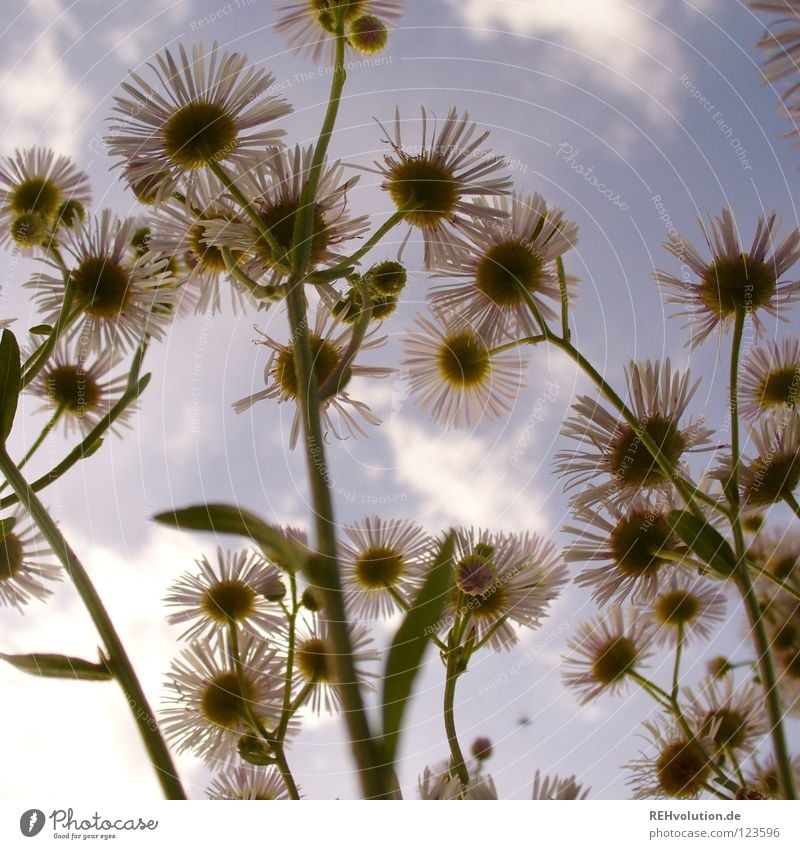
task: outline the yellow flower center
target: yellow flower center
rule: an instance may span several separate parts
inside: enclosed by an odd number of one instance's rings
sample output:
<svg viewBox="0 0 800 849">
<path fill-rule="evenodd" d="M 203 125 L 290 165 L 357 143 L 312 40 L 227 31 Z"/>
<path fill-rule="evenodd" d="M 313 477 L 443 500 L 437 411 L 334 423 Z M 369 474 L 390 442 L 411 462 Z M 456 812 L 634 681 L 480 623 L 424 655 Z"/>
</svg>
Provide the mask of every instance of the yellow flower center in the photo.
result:
<svg viewBox="0 0 800 849">
<path fill-rule="evenodd" d="M 388 546 L 372 546 L 359 554 L 355 561 L 354 568 L 355 574 L 360 584 L 369 589 L 379 589 L 392 586 L 397 583 L 404 573 L 405 569 L 404 559 L 401 553 L 395 549 Z"/>
<path fill-rule="evenodd" d="M 53 404 L 58 407 L 62 407 L 71 413 L 79 414 L 97 407 L 100 399 L 100 388 L 92 376 L 79 365 L 64 364 L 53 368 L 46 374 L 46 386 Z"/>
<path fill-rule="evenodd" d="M 413 205 L 416 208 L 405 213 L 405 219 L 411 224 L 420 228 L 434 228 L 443 220 L 451 218 L 459 201 L 458 183 L 452 170 L 442 162 L 432 159 L 427 154 L 403 159 L 393 167 L 386 183 L 386 187 L 398 209 Z"/>
<path fill-rule="evenodd" d="M 247 718 L 246 703 L 252 700 L 252 688 L 245 678 L 244 693 L 240 688 L 237 673 L 229 671 L 218 674 L 206 684 L 201 700 L 200 710 L 204 718 L 210 723 L 227 728 L 234 727 Z"/>
<path fill-rule="evenodd" d="M 464 389 L 476 386 L 484 382 L 491 369 L 490 357 L 485 345 L 469 330 L 465 330 L 443 339 L 439 349 L 437 359 L 440 372 L 445 381 L 451 385 Z"/>
<path fill-rule="evenodd" d="M 696 749 L 688 742 L 678 741 L 671 744 L 661 752 L 656 762 L 656 773 L 660 787 L 667 796 L 679 798 L 692 797 L 702 790 L 710 769 L 707 761 L 702 752 Z"/>
<path fill-rule="evenodd" d="M 121 265 L 105 257 L 89 257 L 83 261 L 79 267 L 71 273 L 77 300 L 85 304 L 85 312 L 94 317 L 106 319 L 114 318 L 124 311 L 129 299 L 129 274 Z"/>
<path fill-rule="evenodd" d="M 511 240 L 491 246 L 481 257 L 476 268 L 476 286 L 481 293 L 501 307 L 515 306 L 523 302 L 522 288 L 532 293 L 538 290 L 543 280 L 543 264 L 540 257 L 523 244 Z"/>
<path fill-rule="evenodd" d="M 8 533 L 0 537 L 0 582 L 12 579 L 19 571 L 23 563 L 23 547 L 18 537 L 13 533 Z"/>
<path fill-rule="evenodd" d="M 743 254 L 736 258 L 722 258 L 712 262 L 700 282 L 699 295 L 704 305 L 720 318 L 732 316 L 739 310 L 754 310 L 769 303 L 776 291 L 776 278 L 773 270 L 765 262 L 752 262 L 747 254 Z"/>
<path fill-rule="evenodd" d="M 169 117 L 164 126 L 163 131 L 165 149 L 170 158 L 175 164 L 190 170 L 206 166 L 208 159 L 221 160 L 228 159 L 238 146 L 238 131 L 236 122 L 222 105 L 204 100 L 197 100 L 180 107 Z"/>
<path fill-rule="evenodd" d="M 202 598 L 201 605 L 205 613 L 212 619 L 221 624 L 226 624 L 230 621 L 238 622 L 246 619 L 253 613 L 256 597 L 254 590 L 237 578 L 218 582 L 207 588 Z"/>
<path fill-rule="evenodd" d="M 612 639 L 602 647 L 595 657 L 592 663 L 592 675 L 598 683 L 608 686 L 623 679 L 634 667 L 638 654 L 634 641 L 628 637 L 621 635 Z"/>
<path fill-rule="evenodd" d="M 630 486 L 652 486 L 664 481 L 664 474 L 634 431 L 628 425 L 623 425 L 612 443 L 609 460 L 614 474 L 623 483 Z M 687 445 L 686 440 L 673 421 L 659 416 L 652 416 L 641 427 L 659 448 L 671 467 L 675 467 Z"/>
<path fill-rule="evenodd" d="M 342 353 L 338 347 L 330 341 L 311 334 L 309 340 L 311 348 L 313 361 L 313 370 L 319 386 L 323 385 L 334 372 L 340 361 Z M 295 354 L 293 345 L 288 345 L 279 352 L 272 366 L 272 374 L 273 378 L 280 388 L 282 396 L 286 399 L 295 399 L 298 394 L 298 388 L 295 367 Z"/>
<path fill-rule="evenodd" d="M 656 553 L 667 546 L 671 537 L 671 532 L 663 516 L 654 516 L 646 512 L 636 511 L 624 516 L 618 521 L 609 538 L 609 548 L 615 565 L 623 572 L 634 577 L 641 577 L 656 573 L 664 562 Z"/>
<path fill-rule="evenodd" d="M 9 194 L 9 205 L 12 211 L 18 214 L 27 213 L 36 213 L 47 219 L 51 218 L 55 213 L 61 201 L 62 195 L 61 191 L 53 181 L 46 178 L 36 176 L 27 178 L 12 188 Z"/>
</svg>

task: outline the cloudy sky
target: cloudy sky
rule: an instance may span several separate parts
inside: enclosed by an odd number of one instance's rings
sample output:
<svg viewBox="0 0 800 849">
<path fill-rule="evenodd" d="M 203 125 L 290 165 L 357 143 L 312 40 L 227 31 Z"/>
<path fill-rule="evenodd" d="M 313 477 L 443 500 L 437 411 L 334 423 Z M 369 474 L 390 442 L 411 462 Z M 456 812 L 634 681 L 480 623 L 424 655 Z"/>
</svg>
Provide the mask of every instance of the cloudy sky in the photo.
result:
<svg viewBox="0 0 800 849">
<path fill-rule="evenodd" d="M 661 246 L 666 237 L 665 213 L 680 231 L 696 237 L 695 216 L 732 206 L 746 240 L 759 214 L 777 208 L 787 228 L 798 224 L 794 199 L 800 153 L 779 135 L 787 129 L 776 90 L 761 81 L 755 44 L 764 24 L 737 0 L 432 0 L 412 0 L 381 61 L 351 71 L 333 150 L 340 157 L 366 165 L 383 152 L 374 118 L 416 117 L 422 104 L 441 116 L 455 104 L 492 132 L 492 146 L 506 155 L 519 189 L 540 192 L 580 224 L 580 245 L 566 258 L 568 270 L 582 279 L 574 329 L 576 342 L 617 386 L 630 358 L 670 358 L 704 376 L 696 407 L 718 425 L 726 381 L 714 340 L 690 355 L 679 322 L 669 320 L 650 276 L 654 267 L 677 270 Z M 265 352 L 253 346 L 255 322 L 279 335 L 286 318 L 276 309 L 268 314 L 185 318 L 147 357 L 154 377 L 132 432 L 115 440 L 47 493 L 46 499 L 97 582 L 154 702 L 161 698 L 163 675 L 178 645 L 159 601 L 170 581 L 214 542 L 157 529 L 148 516 L 168 507 L 206 500 L 235 501 L 281 523 L 306 524 L 308 511 L 303 458 L 285 450 L 292 410 L 262 404 L 243 417 L 234 415 L 230 403 L 262 387 Z M 5 155 L 17 147 L 43 143 L 74 157 L 92 175 L 95 203 L 124 215 L 142 212 L 114 176 L 101 139 L 114 95 L 125 75 L 163 48 L 200 41 L 247 53 L 254 64 L 271 69 L 296 112 L 285 123 L 291 142 L 308 143 L 316 136 L 330 81 L 327 70 L 290 53 L 272 30 L 275 13 L 268 0 L 34 0 L 4 19 L 0 33 L 0 148 Z M 537 349 L 524 392 L 509 420 L 467 433 L 444 432 L 411 407 L 402 377 L 352 387 L 385 421 L 366 439 L 334 443 L 330 451 L 339 520 L 352 520 L 372 512 L 417 519 L 434 532 L 455 523 L 537 532 L 561 541 L 568 507 L 552 471 L 552 454 L 564 444 L 557 432 L 574 394 L 589 387 L 559 355 Z M 587 595 L 571 587 L 539 632 L 525 634 L 514 653 L 481 655 L 460 685 L 458 720 L 463 741 L 485 734 L 496 743 L 490 767 L 503 796 L 525 798 L 535 768 L 580 776 L 599 798 L 628 795 L 619 766 L 638 750 L 637 727 L 651 708 L 644 698 L 604 699 L 582 709 L 560 683 L 559 658 L 566 638 L 593 609 Z M 153 797 L 157 792 L 121 694 L 111 685 L 44 683 L 0 667 L 2 748 L 1 797 L 46 797 L 70 801 Z M 26 616 L 0 609 L 0 651 L 65 651 L 92 657 L 97 638 L 70 589 L 64 586 L 50 604 L 29 606 Z M 291 752 L 295 774 L 310 797 L 348 796 L 355 791 L 339 721 L 312 719 Z M 440 707 L 443 674 L 437 657 L 428 655 L 402 752 L 402 782 L 410 790 L 423 766 L 446 757 Z M 20 331 L 36 322 L 21 286 L 33 266 L 4 254 L 0 313 L 17 317 Z M 392 364 L 402 330 L 423 304 L 428 280 L 414 271 L 399 314 L 385 327 L 390 345 L 372 361 Z M 350 197 L 355 209 L 382 221 L 390 209 L 368 174 Z M 30 403 L 13 437 L 16 451 L 36 435 L 43 421 Z M 180 767 L 193 796 L 202 797 L 207 775 L 193 758 L 182 758 Z M 41 452 L 45 469 L 68 448 L 57 438 Z M 719 639 L 734 652 L 740 636 L 733 621 Z M 392 256 L 403 233 L 396 232 L 374 257 Z M 421 247 L 412 242 L 406 256 L 412 269 L 420 269 Z M 549 381 L 559 387 L 554 400 L 540 401 Z M 689 668 L 699 672 L 704 658 L 689 654 Z M 587 168 L 608 191 L 585 179 Z"/>
</svg>

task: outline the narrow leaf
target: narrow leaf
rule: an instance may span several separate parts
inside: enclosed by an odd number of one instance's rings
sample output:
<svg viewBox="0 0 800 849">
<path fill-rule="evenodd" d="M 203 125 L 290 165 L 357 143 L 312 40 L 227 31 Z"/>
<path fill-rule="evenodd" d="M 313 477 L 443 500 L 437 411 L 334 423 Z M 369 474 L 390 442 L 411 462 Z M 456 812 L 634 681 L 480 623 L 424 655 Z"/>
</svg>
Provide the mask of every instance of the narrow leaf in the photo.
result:
<svg viewBox="0 0 800 849">
<path fill-rule="evenodd" d="M 399 742 L 399 735 L 403 717 L 424 653 L 431 638 L 438 630 L 445 604 L 452 585 L 453 576 L 452 561 L 454 546 L 454 536 L 452 531 L 444 541 L 423 585 L 394 637 L 386 663 L 382 703 L 383 707 L 383 753 L 387 763 L 393 763 Z"/>
<path fill-rule="evenodd" d="M 720 533 L 704 520 L 687 511 L 674 510 L 667 517 L 667 522 L 673 530 L 688 547 L 694 553 L 718 575 L 727 578 L 734 574 L 739 566 L 736 556 L 728 543 Z"/>
<path fill-rule="evenodd" d="M 174 511 L 169 511 L 156 515 L 154 519 L 163 524 L 170 525 L 186 530 L 194 530 L 212 532 L 218 534 L 232 534 L 248 537 L 259 545 L 267 557 L 283 568 L 293 571 L 304 567 L 308 557 L 308 550 L 302 545 L 285 537 L 279 528 L 268 524 L 253 514 L 234 505 L 209 504 L 194 506 Z"/>
<path fill-rule="evenodd" d="M 0 341 L 0 438 L 4 443 L 11 430 L 16 412 L 21 379 L 19 346 L 14 335 L 10 330 L 4 329 Z"/>
<path fill-rule="evenodd" d="M 16 655 L 0 654 L 0 659 L 10 664 L 20 671 L 33 675 L 50 678 L 86 680 L 91 681 L 103 681 L 113 679 L 113 674 L 104 663 L 94 663 L 78 658 L 55 654 L 39 653 L 34 654 Z"/>
<path fill-rule="evenodd" d="M 53 330 L 52 326 L 45 324 L 39 324 L 29 329 L 29 333 L 33 335 L 46 336 L 50 334 Z"/>
</svg>

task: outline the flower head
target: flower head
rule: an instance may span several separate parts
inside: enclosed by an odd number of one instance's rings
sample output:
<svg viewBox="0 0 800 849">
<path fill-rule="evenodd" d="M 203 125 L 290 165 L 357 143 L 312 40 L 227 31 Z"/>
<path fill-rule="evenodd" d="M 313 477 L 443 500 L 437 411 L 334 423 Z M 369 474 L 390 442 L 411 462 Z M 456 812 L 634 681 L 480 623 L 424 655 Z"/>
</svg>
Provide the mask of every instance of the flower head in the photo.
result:
<svg viewBox="0 0 800 849">
<path fill-rule="evenodd" d="M 510 411 L 522 387 L 525 364 L 519 351 L 493 352 L 490 343 L 479 333 L 450 315 L 435 313 L 429 318 L 420 315 L 406 333 L 403 343 L 405 355 L 401 364 L 408 369 L 410 395 L 423 410 L 429 411 L 434 420 L 448 427 L 465 428 L 475 426 L 482 418 L 494 419 L 502 417 Z"/>
<path fill-rule="evenodd" d="M 453 594 L 448 605 L 452 616 L 470 612 L 469 625 L 464 638 L 473 633 L 478 643 L 486 638 L 495 649 L 510 648 L 518 642 L 518 636 L 514 625 L 530 628 L 537 626 L 567 581 L 567 572 L 556 546 L 532 534 L 515 535 L 470 528 L 461 530 L 456 534 L 453 560 L 455 573 Z"/>
<path fill-rule="evenodd" d="M 33 599 L 45 600 L 51 593 L 44 582 L 60 579 L 59 569 L 49 561 L 50 554 L 38 532 L 31 521 L 18 507 L 9 515 L 0 520 L 0 605 L 14 607 L 21 611 L 23 606 Z"/>
<path fill-rule="evenodd" d="M 404 520 L 383 520 L 375 515 L 343 527 L 347 542 L 342 542 L 340 558 L 348 600 L 355 614 L 369 618 L 390 615 L 401 606 L 397 600 L 411 602 L 423 576 L 434 546 L 431 538 L 422 528 L 412 522 Z"/>
<path fill-rule="evenodd" d="M 735 689 L 732 676 L 727 676 L 722 679 L 710 679 L 696 694 L 687 688 L 685 692 L 687 719 L 696 737 L 704 740 L 717 753 L 739 756 L 751 753 L 761 739 L 769 730 L 768 722 L 764 709 L 764 696 L 762 688 L 750 683 Z"/>
<path fill-rule="evenodd" d="M 234 623 L 255 634 L 272 633 L 284 625 L 284 617 L 281 610 L 274 602 L 282 597 L 285 592 L 280 571 L 254 551 L 225 551 L 218 549 L 214 565 L 205 557 L 197 561 L 198 574 L 185 573 L 172 587 L 165 599 L 167 605 L 178 610 L 167 618 L 171 624 L 190 624 L 182 637 L 192 639 L 209 637 Z"/>
<path fill-rule="evenodd" d="M 782 96 L 790 117 L 797 117 L 798 105 L 797 95 L 800 85 L 797 76 L 800 63 L 800 2 L 796 0 L 749 0 L 751 8 L 772 13 L 779 16 L 772 21 L 768 30 L 757 44 L 766 54 L 762 67 L 762 71 L 766 80 L 775 81 L 786 79 L 788 84 Z"/>
<path fill-rule="evenodd" d="M 588 796 L 589 788 L 585 788 L 576 782 L 576 776 L 572 775 L 566 778 L 561 778 L 557 776 L 545 776 L 537 769 L 534 778 L 532 793 L 532 800 L 575 800 L 584 799 Z"/>
<path fill-rule="evenodd" d="M 779 247 L 774 244 L 779 223 L 774 212 L 767 217 L 760 217 L 749 252 L 742 249 L 731 209 L 725 208 L 720 217 L 710 216 L 708 228 L 700 219 L 699 224 L 712 257 L 711 261 L 705 260 L 693 244 L 680 235 L 664 247 L 699 277 L 697 284 L 660 270 L 655 272 L 655 277 L 665 291 L 667 301 L 680 307 L 678 315 L 687 315 L 694 334 L 690 342 L 693 347 L 703 342 L 717 326 L 729 324 L 738 311 L 751 317 L 757 334 L 763 327 L 758 311 L 778 317 L 780 309 L 800 298 L 800 282 L 782 281 L 783 276 L 800 258 L 800 230 L 792 230 Z"/>
<path fill-rule="evenodd" d="M 297 405 L 291 429 L 290 444 L 294 448 L 300 431 L 299 389 L 295 369 L 295 342 L 282 344 L 265 335 L 262 343 L 271 350 L 264 374 L 266 389 L 238 401 L 234 406 L 235 412 L 243 412 L 259 401 L 266 399 L 277 399 L 279 403 L 292 401 Z M 369 424 L 380 424 L 380 419 L 372 413 L 366 404 L 351 398 L 345 387 L 352 376 L 386 377 L 393 369 L 350 363 L 322 407 L 323 423 L 338 436 L 344 430 L 352 436 L 367 434 L 351 410 Z M 317 308 L 314 331 L 309 334 L 314 373 L 320 388 L 335 377 L 343 362 L 353 331 L 352 326 L 340 323 L 331 317 L 330 310 L 320 303 Z M 376 337 L 374 329 L 368 333 L 358 351 L 366 351 L 382 346 L 386 341 L 386 337 Z"/>
<path fill-rule="evenodd" d="M 107 208 L 100 215 L 80 224 L 70 234 L 65 248 L 72 257 L 70 277 L 75 305 L 81 307 L 83 317 L 69 332 L 69 339 L 79 337 L 81 347 L 105 351 L 116 347 L 133 348 L 147 336 L 160 340 L 172 316 L 173 310 L 166 308 L 171 295 L 158 287 L 165 275 L 164 260 L 149 252 L 142 255 L 135 248 L 133 238 L 137 223 L 131 219 L 120 220 Z M 27 286 L 33 290 L 46 323 L 55 325 L 63 305 L 66 289 L 63 276 L 54 277 L 47 274 L 36 274 Z"/>
<path fill-rule="evenodd" d="M 206 639 L 195 641 L 174 661 L 169 673 L 167 687 L 172 692 L 171 705 L 162 709 L 162 723 L 166 737 L 175 745 L 178 752 L 192 751 L 210 764 L 229 761 L 237 756 L 237 748 L 241 738 L 254 732 L 249 719 L 250 711 L 266 726 L 277 724 L 281 713 L 284 679 L 281 662 L 267 642 L 246 633 L 239 641 L 239 645 L 243 680 L 241 685 L 227 637 L 211 641 Z"/>
<path fill-rule="evenodd" d="M 746 417 L 752 419 L 762 414 L 773 413 L 780 414 L 797 409 L 798 394 L 800 396 L 800 339 L 784 339 L 780 346 L 776 343 L 758 348 L 750 352 L 741 372 L 740 385 L 742 396 L 741 410 Z"/>
<path fill-rule="evenodd" d="M 654 636 L 657 642 L 676 642 L 679 635 L 685 643 L 700 639 L 709 639 L 715 627 L 725 620 L 726 604 L 724 593 L 714 584 L 686 573 L 671 576 L 670 581 L 662 586 L 650 605 L 649 614 L 656 628 Z"/>
<path fill-rule="evenodd" d="M 377 171 L 383 178 L 383 187 L 407 222 L 421 231 L 425 242 L 425 267 L 431 269 L 449 261 L 457 262 L 464 247 L 463 235 L 479 233 L 482 228 L 505 217 L 506 213 L 496 207 L 477 203 L 476 199 L 509 194 L 511 180 L 503 174 L 504 158 L 481 148 L 489 133 L 479 132 L 476 124 L 470 122 L 466 111 L 461 117 L 453 107 L 439 130 L 436 121 L 428 136 L 428 113 L 422 108 L 422 145 L 411 147 L 402 142 L 399 109 L 396 114 L 393 134 L 380 124 L 392 152 L 375 164 Z"/>
<path fill-rule="evenodd" d="M 582 444 L 585 448 L 562 451 L 557 455 L 559 473 L 567 478 L 566 489 L 581 488 L 573 499 L 579 507 L 590 506 L 603 499 L 625 504 L 642 490 L 663 489 L 669 485 L 668 478 L 630 424 L 607 411 L 599 402 L 582 395 L 573 406 L 574 415 L 567 420 L 561 433 Z M 640 427 L 653 441 L 668 464 L 675 470 L 681 469 L 684 453 L 706 446 L 712 432 L 704 427 L 702 417 L 682 425 L 682 419 L 700 383 L 691 384 L 690 372 L 674 371 L 668 358 L 663 364 L 659 361 L 631 362 L 626 371 L 631 407 L 639 422 Z M 592 482 L 599 475 L 608 475 L 612 479 L 599 483 Z"/>
<path fill-rule="evenodd" d="M 530 298 L 546 320 L 558 317 L 553 305 L 561 305 L 561 293 L 554 261 L 577 243 L 577 225 L 565 219 L 563 210 L 548 207 L 539 193 L 529 196 L 514 193 L 513 197 L 498 197 L 478 202 L 478 206 L 500 211 L 506 218 L 496 223 L 477 227 L 469 233 L 468 249 L 459 253 L 449 262 L 435 268 L 436 274 L 460 280 L 432 289 L 431 299 L 435 306 L 458 312 L 472 326 L 489 339 L 514 338 L 533 335 L 540 330 L 528 304 Z M 576 281 L 572 278 L 567 281 L 570 286 Z"/>
<path fill-rule="evenodd" d="M 493 779 L 489 776 L 473 770 L 469 775 L 469 781 L 465 787 L 457 776 L 452 774 L 447 763 L 436 764 L 433 768 L 426 767 L 418 782 L 419 799 L 427 801 L 476 800 L 497 800 L 498 796 Z"/>
<path fill-rule="evenodd" d="M 800 415 L 792 412 L 763 422 L 753 431 L 752 440 L 757 453 L 754 458 L 743 457 L 739 476 L 744 500 L 749 507 L 758 508 L 775 503 L 794 492 L 800 482 Z"/>
<path fill-rule="evenodd" d="M 208 798 L 212 800 L 288 800 L 289 796 L 279 772 L 275 768 L 261 769 L 255 769 L 249 766 L 228 767 L 223 773 L 215 778 L 208 788 L 207 793 Z"/>
<path fill-rule="evenodd" d="M 581 624 L 576 635 L 569 640 L 568 647 L 574 654 L 565 659 L 564 683 L 577 690 L 581 703 L 587 703 L 604 692 L 616 693 L 623 687 L 631 673 L 637 671 L 644 664 L 651 653 L 652 627 L 636 608 L 622 608 L 617 606 L 599 617 Z"/>
<path fill-rule="evenodd" d="M 348 45 L 366 53 L 376 52 L 375 39 L 382 35 L 379 50 L 385 45 L 386 24 L 394 22 L 401 16 L 403 9 L 403 0 L 274 0 L 282 17 L 274 27 L 296 52 L 307 55 L 315 61 L 325 60 L 332 64 L 335 55 L 336 9 L 343 9 L 345 34 Z M 372 33 L 372 39 L 365 37 Z"/>
<path fill-rule="evenodd" d="M 118 114 L 107 140 L 111 155 L 120 158 L 126 178 L 138 196 L 160 199 L 172 193 L 180 184 L 183 177 L 198 169 L 207 168 L 210 162 L 235 163 L 244 155 L 278 143 L 284 132 L 266 126 L 291 112 L 291 108 L 285 100 L 269 93 L 275 77 L 266 71 L 247 67 L 247 57 L 238 53 L 220 53 L 216 42 L 208 52 L 200 45 L 193 45 L 191 56 L 181 44 L 177 57 L 166 49 L 147 65 L 156 79 L 156 88 L 136 73 L 131 73 L 131 81 L 123 85 L 124 94 L 116 97 L 114 111 Z"/>
</svg>

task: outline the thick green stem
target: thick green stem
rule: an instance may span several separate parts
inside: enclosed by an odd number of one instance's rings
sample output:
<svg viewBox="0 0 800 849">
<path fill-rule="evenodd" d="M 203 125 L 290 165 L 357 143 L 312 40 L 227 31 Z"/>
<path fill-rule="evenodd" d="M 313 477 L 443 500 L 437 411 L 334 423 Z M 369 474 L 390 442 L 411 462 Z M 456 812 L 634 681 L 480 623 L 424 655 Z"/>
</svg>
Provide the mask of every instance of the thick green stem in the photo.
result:
<svg viewBox="0 0 800 849">
<path fill-rule="evenodd" d="M 783 496 L 785 502 L 798 518 L 800 519 L 800 504 L 797 500 L 793 493 L 789 492 Z"/>
<path fill-rule="evenodd" d="M 457 681 L 461 673 L 460 666 L 461 647 L 452 641 L 447 653 L 446 676 L 443 711 L 446 732 L 451 755 L 451 772 L 456 774 L 464 787 L 469 785 L 469 774 L 460 745 L 455 724 L 454 704 Z"/>
<path fill-rule="evenodd" d="M 571 333 L 569 327 L 569 295 L 565 271 L 562 257 L 558 256 L 556 260 L 557 276 L 558 275 L 561 305 L 562 338 L 569 343 L 571 337 Z"/>
<path fill-rule="evenodd" d="M 3 445 L 0 449 L 0 470 L 8 481 L 21 503 L 27 510 L 73 582 L 104 644 L 109 666 L 124 692 L 166 799 L 185 799 L 186 797 L 167 747 L 161 735 L 152 710 L 120 639 L 107 612 L 86 571 L 51 517 L 9 456 Z"/>
</svg>

